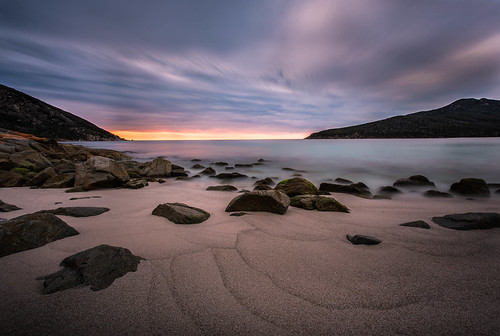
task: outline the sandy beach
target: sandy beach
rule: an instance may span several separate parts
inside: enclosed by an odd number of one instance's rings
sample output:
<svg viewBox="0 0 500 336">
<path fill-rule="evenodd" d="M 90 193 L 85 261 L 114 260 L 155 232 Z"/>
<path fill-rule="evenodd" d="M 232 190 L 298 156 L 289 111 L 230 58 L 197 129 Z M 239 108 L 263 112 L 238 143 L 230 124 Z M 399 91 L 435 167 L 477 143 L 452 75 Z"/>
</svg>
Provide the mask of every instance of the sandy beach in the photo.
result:
<svg viewBox="0 0 500 336">
<path fill-rule="evenodd" d="M 404 196 L 390 200 L 372 200 L 341 194 L 331 196 L 351 208 L 351 213 L 309 211 L 290 207 L 285 215 L 257 212 L 234 218 L 224 211 L 227 204 L 237 193 L 205 190 L 194 182 L 168 180 L 165 184 L 152 183 L 142 190 L 109 189 L 78 193 L 65 193 L 63 189 L 0 188 L 0 199 L 23 209 L 1 214 L 5 220 L 40 210 L 68 206 L 105 206 L 112 210 L 96 217 L 79 218 L 59 216 L 67 223 L 79 231 L 79 235 L 62 239 L 39 248 L 0 257 L 0 335 L 339 335 L 444 334 L 493 335 L 499 332 L 500 296 L 500 233 L 498 229 L 471 231 L 459 231 L 442 228 L 430 221 L 433 216 L 469 212 L 500 212 L 499 196 L 479 200 L 453 199 L 427 199 L 420 196 Z M 144 258 L 136 272 L 129 272 L 104 290 L 95 291 L 82 287 L 47 295 L 42 293 L 42 283 L 37 277 L 58 271 L 60 262 L 64 257 L 101 244 L 123 247 Z M 150 215 L 156 205 L 167 202 L 181 202 L 207 210 L 212 216 L 200 225 L 177 225 L 164 218 Z M 381 239 L 382 243 L 375 246 L 353 245 L 345 238 L 346 234 L 367 234 Z M 402 223 L 421 219 L 432 225 L 430 230 L 398 226 Z M 68 200 L 81 196 L 102 196 L 98 198 Z"/>
</svg>

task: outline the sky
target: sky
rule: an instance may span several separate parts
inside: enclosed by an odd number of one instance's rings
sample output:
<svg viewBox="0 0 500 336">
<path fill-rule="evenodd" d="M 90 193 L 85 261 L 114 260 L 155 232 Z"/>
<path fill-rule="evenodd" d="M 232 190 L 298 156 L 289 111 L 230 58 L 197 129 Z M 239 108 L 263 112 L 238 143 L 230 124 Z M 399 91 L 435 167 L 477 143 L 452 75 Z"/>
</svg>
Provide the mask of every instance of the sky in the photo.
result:
<svg viewBox="0 0 500 336">
<path fill-rule="evenodd" d="M 461 98 L 500 98 L 500 0 L 258 0 L 246 1 L 224 0 L 148 0 L 84 0 L 0 0 L 0 83 L 24 92 L 90 121 L 103 128 L 128 139 L 247 139 L 302 138 L 315 131 L 348 126 L 404 114 L 441 107 Z"/>
</svg>

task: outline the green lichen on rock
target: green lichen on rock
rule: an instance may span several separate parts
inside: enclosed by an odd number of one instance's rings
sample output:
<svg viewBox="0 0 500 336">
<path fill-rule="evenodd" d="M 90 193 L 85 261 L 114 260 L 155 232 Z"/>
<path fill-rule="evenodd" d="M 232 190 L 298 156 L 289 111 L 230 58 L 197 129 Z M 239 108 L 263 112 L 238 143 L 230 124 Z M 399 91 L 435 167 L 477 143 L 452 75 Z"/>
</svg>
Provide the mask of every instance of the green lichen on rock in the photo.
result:
<svg viewBox="0 0 500 336">
<path fill-rule="evenodd" d="M 299 177 L 294 177 L 296 178 L 287 179 L 280 182 L 276 185 L 275 190 L 281 191 L 290 197 L 301 195 L 317 195 L 320 193 L 314 184 L 307 180 L 303 178 Z"/>
<path fill-rule="evenodd" d="M 9 170 L 12 172 L 13 172 L 23 175 L 24 175 L 31 171 L 30 170 L 26 168 L 18 167 L 16 167 Z"/>
</svg>

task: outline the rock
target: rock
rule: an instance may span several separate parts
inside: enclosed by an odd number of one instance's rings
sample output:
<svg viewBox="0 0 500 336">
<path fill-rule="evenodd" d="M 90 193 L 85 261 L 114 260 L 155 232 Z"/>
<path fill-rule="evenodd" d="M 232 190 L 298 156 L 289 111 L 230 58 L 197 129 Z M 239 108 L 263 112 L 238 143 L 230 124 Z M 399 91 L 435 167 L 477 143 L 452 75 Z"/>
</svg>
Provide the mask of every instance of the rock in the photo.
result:
<svg viewBox="0 0 500 336">
<path fill-rule="evenodd" d="M 170 176 L 175 177 L 188 177 L 188 173 L 183 169 L 172 169 L 171 174 Z"/>
<path fill-rule="evenodd" d="M 225 170 L 234 170 L 235 168 L 231 166 L 227 166 L 226 165 Z"/>
<path fill-rule="evenodd" d="M 51 177 L 44 182 L 42 186 L 42 188 L 69 188 L 73 186 L 75 182 L 75 174 L 73 173 L 66 173 L 64 174 L 58 175 Z"/>
<path fill-rule="evenodd" d="M 203 171 L 199 173 L 201 174 L 206 175 L 215 175 L 216 173 L 216 171 L 211 167 L 207 167 L 207 168 L 203 170 Z"/>
<path fill-rule="evenodd" d="M 0 212 L 8 212 L 18 210 L 22 209 L 18 207 L 17 206 L 6 203 L 1 200 L 0 201 Z"/>
<path fill-rule="evenodd" d="M 26 182 L 26 178 L 22 175 L 14 172 L 0 170 L 0 187 L 12 187 L 21 186 Z"/>
<path fill-rule="evenodd" d="M 220 166 L 226 166 L 229 164 L 226 162 L 216 162 L 212 164 L 215 164 L 213 165 Z"/>
<path fill-rule="evenodd" d="M 393 199 L 389 196 L 387 195 L 383 195 L 377 194 L 373 196 L 372 199 L 377 200 L 390 200 Z"/>
<path fill-rule="evenodd" d="M 291 171 L 299 173 L 303 173 L 307 172 L 307 171 L 295 169 L 287 167 L 283 167 L 285 168 L 282 168 L 282 170 L 289 171 Z"/>
<path fill-rule="evenodd" d="M 290 200 L 288 196 L 280 191 L 272 190 L 265 191 L 255 191 L 244 193 L 231 200 L 226 209 L 225 212 L 244 211 L 261 211 L 279 214 L 284 214 L 287 210 L 290 204 Z"/>
<path fill-rule="evenodd" d="M 236 213 L 231 213 L 230 216 L 240 217 L 248 214 L 249 213 L 241 212 L 234 212 Z"/>
<path fill-rule="evenodd" d="M 104 289 L 110 286 L 114 280 L 123 276 L 129 272 L 135 272 L 140 262 L 143 258 L 133 255 L 128 249 L 106 245 L 102 245 L 83 251 L 65 258 L 60 265 L 63 269 L 55 273 L 37 278 L 37 280 L 43 280 L 44 293 L 48 294 L 83 285 L 90 285 L 91 290 L 96 291 Z"/>
<path fill-rule="evenodd" d="M 258 161 L 260 163 L 266 162 L 268 161 L 262 158 L 259 158 Z"/>
<path fill-rule="evenodd" d="M 311 182 L 303 178 L 299 177 L 294 177 L 296 178 L 287 179 L 280 182 L 276 185 L 275 190 L 281 191 L 287 195 L 287 196 L 291 197 L 299 195 L 319 195 L 319 190 Z"/>
<path fill-rule="evenodd" d="M 350 235 L 346 235 L 346 237 L 352 244 L 356 245 L 360 244 L 369 245 L 376 245 L 382 242 L 378 239 L 370 236 L 364 235 L 356 235 L 352 236 Z"/>
<path fill-rule="evenodd" d="M 206 188 L 206 190 L 217 191 L 235 191 L 239 190 L 235 187 L 231 185 L 219 185 L 217 186 L 210 186 Z"/>
<path fill-rule="evenodd" d="M 193 162 L 201 162 L 201 159 L 193 158 L 195 159 L 190 160 Z"/>
<path fill-rule="evenodd" d="M 356 182 L 358 183 L 354 183 L 349 186 L 352 187 L 363 190 L 369 190 L 369 188 L 365 183 L 361 182 Z"/>
<path fill-rule="evenodd" d="M 258 184 L 265 185 L 274 185 L 275 183 L 272 178 L 268 177 L 265 178 L 257 181 L 256 181 L 254 185 L 260 185 Z"/>
<path fill-rule="evenodd" d="M 467 230 L 488 229 L 500 227 L 500 214 L 496 213 L 466 213 L 462 214 L 454 214 L 446 215 L 442 217 L 433 217 L 432 220 L 435 223 L 443 227 L 456 230 Z"/>
<path fill-rule="evenodd" d="M 2 222 L 0 226 L 0 257 L 19 252 L 39 247 L 51 242 L 70 236 L 78 235 L 78 232 L 53 214 L 49 213 L 34 213 L 21 216 Z"/>
<path fill-rule="evenodd" d="M 25 150 L 27 151 L 18 152 L 14 153 L 9 156 L 9 161 L 16 167 L 26 168 L 33 171 L 40 171 L 50 166 L 51 166 L 51 162 L 42 154 L 34 150 Z"/>
<path fill-rule="evenodd" d="M 487 183 L 488 187 L 491 188 L 497 189 L 500 188 L 500 183 Z"/>
<path fill-rule="evenodd" d="M 348 186 L 344 185 L 328 183 L 321 183 L 319 190 L 321 191 L 325 191 L 337 193 L 344 193 L 367 198 L 371 197 L 371 195 L 370 191 L 351 185 Z"/>
<path fill-rule="evenodd" d="M 129 177 L 124 167 L 113 160 L 109 158 L 97 156 L 93 156 L 84 163 L 77 165 L 75 182 L 74 187 L 89 190 L 98 188 L 115 187 L 120 186 L 131 179 Z M 152 165 L 148 171 L 149 172 L 155 173 L 161 170 L 158 165 Z"/>
<path fill-rule="evenodd" d="M 206 167 L 202 165 L 197 163 L 198 164 L 194 164 L 191 168 L 192 169 L 203 169 Z"/>
<path fill-rule="evenodd" d="M 438 197 L 447 198 L 451 198 L 454 197 L 450 194 L 446 192 L 443 192 L 435 190 L 428 190 L 423 193 L 423 195 L 426 197 Z"/>
<path fill-rule="evenodd" d="M 101 214 L 110 210 L 109 208 L 101 207 L 61 207 L 56 209 L 50 210 L 42 210 L 35 213 L 50 213 L 56 215 L 61 215 L 75 217 L 85 217 L 96 216 Z"/>
<path fill-rule="evenodd" d="M 347 185 L 353 184 L 353 182 L 347 179 L 341 178 L 339 177 L 334 180 L 334 181 L 341 184 L 349 184 Z"/>
<path fill-rule="evenodd" d="M 144 176 L 151 177 L 167 177 L 171 176 L 172 170 L 172 163 L 169 161 L 161 158 L 157 158 L 152 161 L 147 163 L 146 164 L 145 166 L 142 170 L 140 174 Z"/>
<path fill-rule="evenodd" d="M 435 184 L 432 182 L 426 177 L 422 175 L 414 175 L 407 178 L 401 178 L 399 179 L 395 182 L 393 184 L 394 187 L 421 187 L 430 186 L 435 187 Z"/>
<path fill-rule="evenodd" d="M 460 182 L 453 183 L 450 188 L 450 192 L 464 196 L 468 196 L 489 197 L 490 195 L 490 191 L 488 186 L 483 179 L 473 178 L 465 178 L 460 180 Z"/>
<path fill-rule="evenodd" d="M 57 172 L 52 167 L 48 167 L 36 174 L 36 175 L 24 184 L 27 186 L 40 186 L 44 184 L 48 179 L 57 175 Z"/>
<path fill-rule="evenodd" d="M 78 197 L 70 198 L 70 200 L 75 200 L 86 199 L 97 198 L 101 198 L 101 196 L 86 196 L 84 197 Z"/>
<path fill-rule="evenodd" d="M 349 209 L 333 198 L 329 197 L 320 196 L 314 195 L 298 195 L 290 198 L 290 205 L 294 207 L 302 208 L 308 210 L 328 211 L 337 212 L 349 212 Z"/>
<path fill-rule="evenodd" d="M 392 186 L 384 186 L 379 189 L 379 193 L 383 195 L 391 195 L 403 193 L 398 189 Z"/>
<path fill-rule="evenodd" d="M 424 221 L 420 220 L 416 221 L 414 221 L 400 224 L 400 226 L 411 227 L 426 229 L 430 229 L 431 228 L 429 224 Z"/>
<path fill-rule="evenodd" d="M 213 177 L 221 179 L 227 179 L 244 178 L 248 178 L 248 176 L 237 172 L 233 172 L 231 173 L 221 173 Z"/>
<path fill-rule="evenodd" d="M 253 189 L 254 191 L 259 190 L 273 190 L 273 188 L 268 185 L 262 184 L 257 184 Z"/>
<path fill-rule="evenodd" d="M 166 183 L 166 181 L 162 179 L 158 179 L 157 182 L 160 184 Z M 193 177 L 193 178 L 197 176 L 196 175 L 194 176 Z"/>
<path fill-rule="evenodd" d="M 122 185 L 123 188 L 136 189 L 142 188 L 149 185 L 147 181 L 144 179 L 135 179 L 127 182 Z"/>
<path fill-rule="evenodd" d="M 167 203 L 158 205 L 153 211 L 152 214 L 157 216 L 161 216 L 166 218 L 176 224 L 195 224 L 200 223 L 206 220 L 210 217 L 209 213 L 201 209 L 189 206 L 185 204 L 181 203 Z"/>
<path fill-rule="evenodd" d="M 254 166 L 251 164 L 243 164 L 237 163 L 234 165 L 236 168 L 241 167 L 248 168 Z"/>
</svg>

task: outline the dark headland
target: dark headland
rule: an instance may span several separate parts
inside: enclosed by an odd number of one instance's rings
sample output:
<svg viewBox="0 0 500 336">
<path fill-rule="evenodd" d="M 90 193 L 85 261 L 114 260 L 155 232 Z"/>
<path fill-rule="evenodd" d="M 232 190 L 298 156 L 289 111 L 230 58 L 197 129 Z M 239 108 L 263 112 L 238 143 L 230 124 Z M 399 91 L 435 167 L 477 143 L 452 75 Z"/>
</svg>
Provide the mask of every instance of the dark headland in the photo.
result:
<svg viewBox="0 0 500 336">
<path fill-rule="evenodd" d="M 338 139 L 377 138 L 444 138 L 467 137 L 500 137 L 500 100 L 482 99 L 460 99 L 444 107 L 432 110 L 397 116 L 382 120 L 349 127 L 324 130 L 310 135 L 305 139 Z"/>
<path fill-rule="evenodd" d="M 0 127 L 7 130 L 24 133 L 32 134 L 38 137 L 62 140 L 85 141 L 101 141 L 124 140 L 119 137 L 75 115 L 53 106 L 33 97 L 9 87 L 0 84 Z"/>
</svg>

